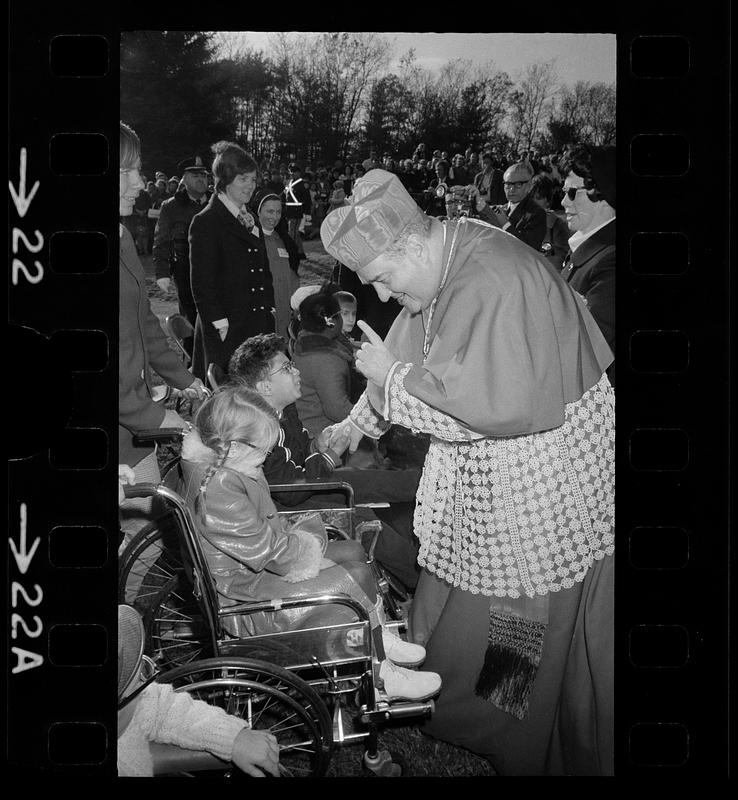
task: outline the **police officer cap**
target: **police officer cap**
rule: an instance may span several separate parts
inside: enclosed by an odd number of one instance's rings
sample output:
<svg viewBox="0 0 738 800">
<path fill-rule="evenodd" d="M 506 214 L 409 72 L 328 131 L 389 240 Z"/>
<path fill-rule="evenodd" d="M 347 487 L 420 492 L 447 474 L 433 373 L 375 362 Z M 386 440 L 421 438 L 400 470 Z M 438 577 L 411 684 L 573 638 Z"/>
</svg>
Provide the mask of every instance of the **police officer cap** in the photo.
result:
<svg viewBox="0 0 738 800">
<path fill-rule="evenodd" d="M 197 173 L 208 174 L 208 170 L 204 162 L 200 156 L 194 156 L 182 160 L 177 165 L 178 170 L 183 173 Z"/>
</svg>

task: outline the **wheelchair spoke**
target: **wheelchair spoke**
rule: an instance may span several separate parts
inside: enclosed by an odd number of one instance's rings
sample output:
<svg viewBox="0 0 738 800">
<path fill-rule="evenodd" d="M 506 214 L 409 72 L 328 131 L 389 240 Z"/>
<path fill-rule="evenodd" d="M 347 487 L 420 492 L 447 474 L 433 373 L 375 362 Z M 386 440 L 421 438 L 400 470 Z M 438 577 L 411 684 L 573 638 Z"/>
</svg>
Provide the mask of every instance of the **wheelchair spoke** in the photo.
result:
<svg viewBox="0 0 738 800">
<path fill-rule="evenodd" d="M 297 714 L 292 714 L 291 716 L 269 727 L 269 731 L 275 735 L 298 728 L 303 724 L 299 719 L 297 723 L 290 725 L 285 725 L 284 723 L 296 718 Z"/>
<path fill-rule="evenodd" d="M 182 612 L 175 608 L 168 606 L 162 606 L 159 610 L 165 612 L 170 616 L 162 617 L 156 617 L 153 619 L 157 622 L 175 622 L 178 620 L 172 618 L 175 617 L 184 622 L 192 622 L 192 616 Z"/>
<path fill-rule="evenodd" d="M 293 744 L 285 745 L 279 745 L 279 750 L 280 754 L 294 752 L 299 752 L 312 755 L 316 752 L 315 748 L 310 746 L 310 741 L 304 741 L 302 742 L 297 742 Z"/>
<path fill-rule="evenodd" d="M 312 690 L 307 684 L 301 686 L 297 677 L 293 677 L 276 666 L 272 669 L 250 668 L 249 659 L 215 659 L 188 667 L 183 666 L 168 673 L 178 691 L 187 691 L 193 696 L 243 719 L 251 729 L 269 731 L 277 737 L 280 753 L 280 774 L 286 776 L 308 776 L 324 774 L 332 742 L 331 729 L 316 708 L 319 698 L 311 695 Z"/>
<path fill-rule="evenodd" d="M 276 704 L 276 700 L 274 698 L 270 697 L 267 701 L 263 708 L 262 708 L 257 712 L 257 716 L 252 720 L 252 726 L 254 723 L 258 724 L 262 717 L 270 708 Z"/>
<path fill-rule="evenodd" d="M 238 705 L 238 701 L 236 696 L 236 692 L 232 691 L 228 695 L 227 705 L 225 710 L 231 715 L 235 714 Z"/>
<path fill-rule="evenodd" d="M 288 768 L 280 763 L 279 770 L 280 774 L 285 777 L 293 777 L 308 776 L 311 774 L 311 770 L 307 768 L 298 769 L 296 768 Z"/>
</svg>

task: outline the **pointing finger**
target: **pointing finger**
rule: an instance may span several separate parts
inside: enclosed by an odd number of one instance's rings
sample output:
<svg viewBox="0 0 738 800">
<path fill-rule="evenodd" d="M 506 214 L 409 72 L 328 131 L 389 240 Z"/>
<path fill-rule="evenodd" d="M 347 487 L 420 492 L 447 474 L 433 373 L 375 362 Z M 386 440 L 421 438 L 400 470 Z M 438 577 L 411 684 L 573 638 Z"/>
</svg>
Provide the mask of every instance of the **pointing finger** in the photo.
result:
<svg viewBox="0 0 738 800">
<path fill-rule="evenodd" d="M 357 323 L 358 327 L 366 334 L 368 339 L 370 343 L 375 344 L 383 344 L 383 340 L 367 323 L 360 319 Z"/>
</svg>

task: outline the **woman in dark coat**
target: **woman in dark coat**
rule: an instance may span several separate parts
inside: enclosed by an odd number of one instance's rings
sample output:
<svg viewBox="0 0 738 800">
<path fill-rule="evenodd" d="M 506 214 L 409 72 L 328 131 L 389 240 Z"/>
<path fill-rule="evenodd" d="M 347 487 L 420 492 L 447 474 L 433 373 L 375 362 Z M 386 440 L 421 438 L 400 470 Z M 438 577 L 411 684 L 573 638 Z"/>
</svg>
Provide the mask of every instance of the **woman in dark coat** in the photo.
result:
<svg viewBox="0 0 738 800">
<path fill-rule="evenodd" d="M 256 334 L 274 332 L 274 294 L 265 246 L 259 228 L 247 207 L 256 186 L 257 163 L 237 144 L 220 142 L 212 147 L 215 154 L 212 170 L 215 180 L 215 191 L 207 207 L 193 218 L 189 233 L 192 290 L 198 312 L 194 344 L 193 371 L 198 377 L 205 378 L 208 365 L 214 363 L 225 372 L 232 354 L 237 346 L 247 338 Z"/>
</svg>

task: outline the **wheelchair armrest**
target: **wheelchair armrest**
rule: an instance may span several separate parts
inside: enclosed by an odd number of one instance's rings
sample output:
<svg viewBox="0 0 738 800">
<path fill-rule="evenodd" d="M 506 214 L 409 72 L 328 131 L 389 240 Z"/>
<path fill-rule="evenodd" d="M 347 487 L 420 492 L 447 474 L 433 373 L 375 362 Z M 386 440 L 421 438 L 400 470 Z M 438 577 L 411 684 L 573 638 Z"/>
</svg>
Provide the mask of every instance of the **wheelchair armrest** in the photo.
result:
<svg viewBox="0 0 738 800">
<path fill-rule="evenodd" d="M 346 505 L 350 507 L 354 507 L 354 491 L 352 485 L 344 481 L 316 481 L 308 482 L 296 481 L 296 482 L 277 484 L 269 484 L 270 493 L 289 492 L 333 493 L 337 492 L 343 494 L 346 499 Z"/>
<path fill-rule="evenodd" d="M 332 604 L 347 606 L 356 616 L 358 621 L 369 622 L 369 614 L 362 604 L 355 598 L 347 594 L 327 594 L 309 595 L 297 597 L 290 597 L 261 601 L 249 601 L 219 608 L 218 617 L 225 617 L 239 615 L 247 615 L 262 612 L 267 612 L 306 607 Z"/>
<path fill-rule="evenodd" d="M 185 434 L 186 430 L 182 428 L 157 428 L 155 429 L 142 429 L 133 434 L 133 442 L 134 446 L 144 446 L 150 444 L 157 443 L 161 444 L 180 441 Z"/>
<path fill-rule="evenodd" d="M 149 746 L 153 761 L 154 769 L 154 776 L 177 773 L 210 770 L 222 770 L 228 768 L 230 764 L 205 751 L 188 750 L 174 745 L 151 742 Z"/>
<path fill-rule="evenodd" d="M 123 485 L 123 489 L 126 499 L 139 498 L 146 498 L 151 497 L 157 494 L 157 484 L 149 483 L 137 483 L 139 484 L 127 485 Z"/>
</svg>

